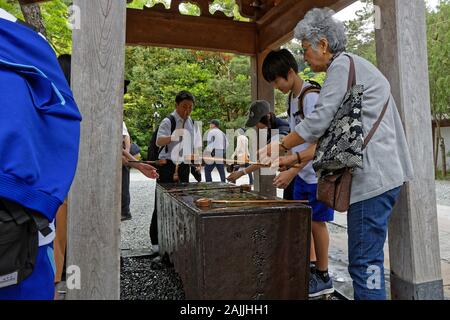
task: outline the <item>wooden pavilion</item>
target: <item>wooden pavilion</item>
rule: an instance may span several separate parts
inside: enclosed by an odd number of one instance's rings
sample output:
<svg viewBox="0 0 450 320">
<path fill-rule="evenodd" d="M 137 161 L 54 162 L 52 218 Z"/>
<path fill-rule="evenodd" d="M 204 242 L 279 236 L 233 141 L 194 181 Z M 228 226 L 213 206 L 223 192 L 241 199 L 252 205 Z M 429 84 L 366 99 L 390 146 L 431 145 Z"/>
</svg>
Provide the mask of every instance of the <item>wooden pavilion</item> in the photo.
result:
<svg viewBox="0 0 450 320">
<path fill-rule="evenodd" d="M 69 198 L 68 266 L 75 265 L 81 269 L 81 289 L 69 290 L 67 299 L 119 299 L 120 241 L 121 136 L 125 55 L 125 45 L 163 46 L 238 53 L 251 56 L 252 74 L 252 98 L 274 101 L 274 90 L 261 76 L 261 64 L 266 53 L 293 38 L 293 29 L 308 10 L 317 7 L 329 7 L 338 12 L 356 0 L 237 0 L 241 15 L 250 19 L 248 23 L 236 21 L 219 12 L 210 15 L 209 8 L 213 0 L 172 0 L 169 10 L 160 5 L 142 9 L 127 9 L 127 0 L 74 0 L 74 5 L 79 8 L 81 27 L 73 32 L 73 53 L 72 86 L 78 104 L 83 115 L 81 144 L 77 174 Z M 381 14 L 381 28 L 376 31 L 377 55 L 379 67 L 389 80 L 403 121 L 412 156 L 415 172 L 415 180 L 404 188 L 391 220 L 389 231 L 389 241 L 392 299 L 443 299 L 433 163 L 429 87 L 417 74 L 428 75 L 425 18 L 425 4 L 423 0 L 373 0 Z M 257 176 L 256 187 L 262 193 L 273 194 L 272 177 Z M 197 5 L 201 11 L 201 16 L 188 16 L 180 14 L 179 5 L 186 2 Z M 46 0 L 29 0 L 35 2 Z"/>
</svg>

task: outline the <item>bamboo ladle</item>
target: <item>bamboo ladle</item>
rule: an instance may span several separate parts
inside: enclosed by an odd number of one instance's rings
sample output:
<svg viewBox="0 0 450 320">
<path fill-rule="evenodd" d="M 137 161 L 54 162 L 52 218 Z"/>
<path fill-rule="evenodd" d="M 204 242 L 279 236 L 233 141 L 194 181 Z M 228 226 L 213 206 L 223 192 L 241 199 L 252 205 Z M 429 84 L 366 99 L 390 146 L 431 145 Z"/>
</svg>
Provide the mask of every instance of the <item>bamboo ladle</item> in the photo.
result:
<svg viewBox="0 0 450 320">
<path fill-rule="evenodd" d="M 215 200 L 206 198 L 202 198 L 197 200 L 196 199 L 195 203 L 198 207 L 207 208 L 205 207 L 210 207 L 214 204 L 281 204 L 304 203 L 308 203 L 308 201 L 306 200 Z"/>
<path fill-rule="evenodd" d="M 149 161 L 135 160 L 137 161 L 127 161 L 130 163 L 142 163 L 157 166 L 162 166 L 167 164 L 167 160 L 163 160 Z"/>
<path fill-rule="evenodd" d="M 173 189 L 168 191 L 169 193 L 173 193 L 194 191 L 199 191 L 220 190 L 227 190 L 228 187 L 226 186 L 218 186 L 216 187 L 212 186 L 209 188 L 205 189 L 189 188 L 185 188 Z M 245 185 L 240 185 L 239 187 L 240 192 L 246 192 L 244 191 L 250 192 L 252 187 L 252 186 L 247 184 Z"/>
</svg>

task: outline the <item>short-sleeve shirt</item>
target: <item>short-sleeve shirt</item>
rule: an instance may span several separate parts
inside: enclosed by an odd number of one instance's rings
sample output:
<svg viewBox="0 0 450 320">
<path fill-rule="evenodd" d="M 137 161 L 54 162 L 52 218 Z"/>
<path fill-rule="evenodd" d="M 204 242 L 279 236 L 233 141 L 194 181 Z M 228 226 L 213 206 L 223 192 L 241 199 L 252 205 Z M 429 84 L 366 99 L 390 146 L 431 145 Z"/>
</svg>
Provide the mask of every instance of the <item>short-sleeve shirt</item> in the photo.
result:
<svg viewBox="0 0 450 320">
<path fill-rule="evenodd" d="M 129 136 L 129 133 L 126 125 L 124 121 L 123 123 L 122 134 L 124 136 Z"/>
<path fill-rule="evenodd" d="M 227 150 L 228 140 L 224 132 L 217 128 L 213 128 L 208 131 L 207 140 L 208 145 L 207 146 L 207 150 L 211 151 L 214 150 Z"/>
<path fill-rule="evenodd" d="M 172 115 L 175 119 L 176 125 L 175 130 L 184 128 L 186 130 L 179 141 L 173 141 L 167 145 L 167 148 L 164 146 L 159 154 L 159 160 L 170 160 L 174 162 L 182 162 L 184 154 L 188 152 L 190 156 L 194 154 L 194 149 L 200 149 L 202 146 L 202 137 L 198 128 L 198 127 L 190 117 L 186 120 L 183 120 L 175 110 Z M 157 135 L 157 140 L 162 137 L 167 137 L 172 135 L 171 128 L 171 121 L 167 116 L 160 124 Z"/>
<path fill-rule="evenodd" d="M 295 132 L 295 127 L 303 120 L 300 115 L 294 116 L 299 110 L 299 105 L 298 96 L 295 98 L 291 92 L 290 105 L 290 116 L 288 120 L 291 132 Z M 314 111 L 319 95 L 318 93 L 314 92 L 309 92 L 304 96 L 303 103 L 303 112 L 305 118 Z M 311 184 L 317 184 L 317 176 L 312 166 L 312 161 L 310 161 L 298 174 L 299 177 L 303 179 L 306 183 Z M 310 145 L 309 143 L 305 143 L 300 145 L 293 148 L 291 152 L 300 152 L 306 150 Z M 302 90 L 311 85 L 305 81 L 303 84 Z"/>
</svg>

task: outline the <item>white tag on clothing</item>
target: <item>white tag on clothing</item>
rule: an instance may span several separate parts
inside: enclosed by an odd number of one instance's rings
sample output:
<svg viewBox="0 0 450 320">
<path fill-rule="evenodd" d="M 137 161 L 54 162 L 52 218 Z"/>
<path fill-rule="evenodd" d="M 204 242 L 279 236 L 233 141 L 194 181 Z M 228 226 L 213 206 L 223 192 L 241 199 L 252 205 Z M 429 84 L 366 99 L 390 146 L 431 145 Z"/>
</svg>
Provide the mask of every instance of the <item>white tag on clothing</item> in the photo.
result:
<svg viewBox="0 0 450 320">
<path fill-rule="evenodd" d="M 17 271 L 6 275 L 0 276 L 0 288 L 1 288 L 17 284 L 18 282 L 18 273 Z"/>
</svg>

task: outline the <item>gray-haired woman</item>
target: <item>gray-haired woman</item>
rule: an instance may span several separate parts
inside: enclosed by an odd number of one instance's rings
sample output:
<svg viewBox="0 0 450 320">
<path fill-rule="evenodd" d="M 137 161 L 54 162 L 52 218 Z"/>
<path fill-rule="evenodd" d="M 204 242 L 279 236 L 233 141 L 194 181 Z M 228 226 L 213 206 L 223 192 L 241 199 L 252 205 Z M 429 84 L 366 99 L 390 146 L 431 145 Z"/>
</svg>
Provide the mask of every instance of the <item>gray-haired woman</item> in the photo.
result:
<svg viewBox="0 0 450 320">
<path fill-rule="evenodd" d="M 327 72 L 327 76 L 314 111 L 297 126 L 295 131 L 285 138 L 280 146 L 286 150 L 305 142 L 315 143 L 322 137 L 330 125 L 347 92 L 350 63 L 349 55 L 353 58 L 356 70 L 356 83 L 364 86 L 361 115 L 364 137 L 370 131 L 379 117 L 386 102 L 390 99 L 386 112 L 378 129 L 363 153 L 363 169 L 356 169 L 353 174 L 350 203 L 347 217 L 348 224 L 349 272 L 353 280 L 354 299 L 386 299 L 383 264 L 384 260 L 383 248 L 386 238 L 389 217 L 400 191 L 402 185 L 413 178 L 412 165 L 402 123 L 393 98 L 389 82 L 377 68 L 366 60 L 356 55 L 344 52 L 347 41 L 343 24 L 333 18 L 334 12 L 327 8 L 310 10 L 295 28 L 295 37 L 302 42 L 305 60 L 314 72 Z M 285 166 L 297 161 L 297 156 L 280 157 L 280 166 Z M 260 154 L 270 153 L 276 145 L 261 150 Z"/>
</svg>

